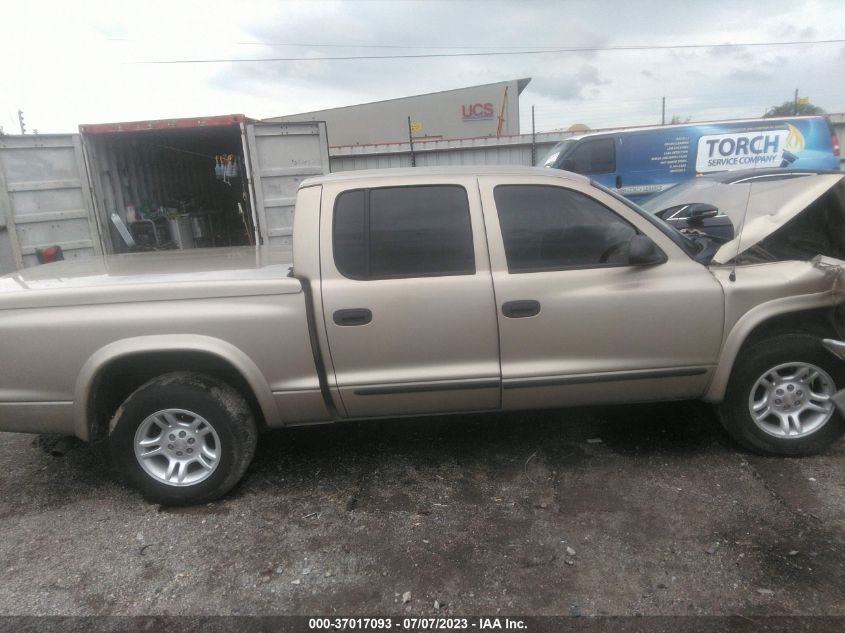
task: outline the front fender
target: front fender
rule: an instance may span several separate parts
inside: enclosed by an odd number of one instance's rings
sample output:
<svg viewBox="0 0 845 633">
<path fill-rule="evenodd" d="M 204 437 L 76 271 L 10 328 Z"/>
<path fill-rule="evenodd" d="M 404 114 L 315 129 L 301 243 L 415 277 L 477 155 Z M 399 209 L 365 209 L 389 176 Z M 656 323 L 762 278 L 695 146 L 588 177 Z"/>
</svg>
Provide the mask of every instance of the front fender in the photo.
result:
<svg viewBox="0 0 845 633">
<path fill-rule="evenodd" d="M 776 299 L 760 304 L 749 310 L 737 320 L 725 339 L 717 366 L 703 400 L 715 403 L 721 402 L 724 398 L 731 373 L 742 345 L 756 329 L 772 318 L 791 313 L 821 308 L 833 304 L 831 292 L 823 292 Z"/>
<path fill-rule="evenodd" d="M 76 435 L 87 442 L 90 438 L 89 419 L 89 406 L 92 386 L 98 374 L 112 362 L 121 358 L 133 355 L 163 352 L 195 352 L 206 353 L 225 361 L 236 369 L 251 388 L 268 424 L 272 425 L 278 421 L 279 415 L 271 390 L 263 374 L 251 359 L 242 351 L 228 342 L 211 336 L 177 334 L 179 335 L 153 335 L 128 338 L 113 342 L 100 348 L 87 359 L 80 371 L 75 384 L 74 393 L 74 430 Z"/>
</svg>

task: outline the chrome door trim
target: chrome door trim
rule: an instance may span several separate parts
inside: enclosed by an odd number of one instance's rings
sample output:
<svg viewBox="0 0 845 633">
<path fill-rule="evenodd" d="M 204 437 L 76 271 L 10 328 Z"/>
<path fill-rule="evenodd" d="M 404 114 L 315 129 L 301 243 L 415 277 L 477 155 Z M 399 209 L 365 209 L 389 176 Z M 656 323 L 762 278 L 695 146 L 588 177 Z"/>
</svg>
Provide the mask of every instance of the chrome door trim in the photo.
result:
<svg viewBox="0 0 845 633">
<path fill-rule="evenodd" d="M 502 382 L 498 379 L 469 379 L 459 381 L 402 383 L 390 385 L 367 386 L 354 388 L 354 394 L 360 396 L 405 394 L 410 393 L 483 389 L 498 389 Z"/>
<path fill-rule="evenodd" d="M 533 377 L 529 378 L 516 378 L 503 381 L 503 389 L 529 388 L 551 386 L 559 386 L 638 380 L 686 377 L 706 374 L 710 369 L 706 367 L 682 367 L 678 368 L 657 369 L 570 375 Z"/>
</svg>

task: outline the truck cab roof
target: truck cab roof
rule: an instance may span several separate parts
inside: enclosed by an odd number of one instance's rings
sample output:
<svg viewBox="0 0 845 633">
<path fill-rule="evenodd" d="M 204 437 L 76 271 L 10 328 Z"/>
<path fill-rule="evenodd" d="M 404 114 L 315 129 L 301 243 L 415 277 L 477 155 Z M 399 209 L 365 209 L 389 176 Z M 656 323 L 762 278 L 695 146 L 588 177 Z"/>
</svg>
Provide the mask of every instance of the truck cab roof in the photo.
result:
<svg viewBox="0 0 845 633">
<path fill-rule="evenodd" d="M 341 172 L 309 178 L 303 181 L 299 187 L 306 187 L 337 182 L 350 182 L 386 178 L 411 178 L 416 177 L 425 178 L 436 176 L 536 176 L 554 177 L 577 182 L 590 182 L 587 177 L 569 172 L 539 167 L 507 166 L 444 166 L 436 167 L 393 168 L 370 170 L 360 170 Z"/>
</svg>

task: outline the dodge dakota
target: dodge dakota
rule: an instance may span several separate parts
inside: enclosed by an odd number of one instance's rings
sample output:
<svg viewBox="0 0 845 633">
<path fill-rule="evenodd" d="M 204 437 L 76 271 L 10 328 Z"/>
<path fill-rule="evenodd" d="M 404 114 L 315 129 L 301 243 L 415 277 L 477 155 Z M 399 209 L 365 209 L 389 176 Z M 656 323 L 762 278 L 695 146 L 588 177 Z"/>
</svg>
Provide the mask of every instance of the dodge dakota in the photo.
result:
<svg viewBox="0 0 845 633">
<path fill-rule="evenodd" d="M 205 503 L 226 493 L 244 476 L 262 429 L 358 419 L 688 399 L 713 402 L 728 433 L 749 449 L 772 454 L 803 455 L 820 451 L 843 435 L 845 421 L 839 411 L 845 384 L 844 253 L 837 240 L 816 240 L 805 230 L 799 245 L 778 256 L 782 233 L 801 219 L 801 200 L 839 186 L 843 176 L 819 174 L 796 191 L 785 180 L 783 196 L 770 188 L 763 204 L 751 204 L 735 239 L 717 241 L 698 231 L 680 231 L 585 177 L 556 170 L 511 167 L 392 170 L 342 173 L 304 180 L 297 194 L 292 252 L 249 247 L 141 253 L 53 263 L 0 277 L 0 431 L 66 433 L 105 444 L 125 477 L 151 500 L 167 504 Z"/>
</svg>

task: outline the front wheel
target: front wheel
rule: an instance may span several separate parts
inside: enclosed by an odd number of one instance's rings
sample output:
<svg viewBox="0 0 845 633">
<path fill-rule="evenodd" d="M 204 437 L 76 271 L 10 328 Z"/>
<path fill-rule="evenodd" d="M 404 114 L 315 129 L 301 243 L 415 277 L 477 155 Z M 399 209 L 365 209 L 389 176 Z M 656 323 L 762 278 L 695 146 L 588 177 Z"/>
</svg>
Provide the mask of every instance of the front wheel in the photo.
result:
<svg viewBox="0 0 845 633">
<path fill-rule="evenodd" d="M 130 482 L 152 501 L 168 505 L 186 505 L 209 502 L 225 494 L 240 480 L 252 458 L 256 447 L 257 433 L 251 410 L 241 394 L 225 383 L 205 375 L 185 372 L 176 372 L 158 377 L 146 383 L 130 395 L 115 414 L 109 439 L 109 447 L 113 460 Z"/>
<path fill-rule="evenodd" d="M 818 453 L 838 439 L 845 431 L 845 421 L 835 408 L 831 396 L 845 386 L 845 364 L 824 349 L 818 337 L 802 333 L 791 333 L 771 337 L 757 342 L 742 350 L 734 368 L 724 401 L 720 407 L 720 415 L 723 425 L 733 438 L 746 447 L 760 453 L 797 456 Z"/>
</svg>

